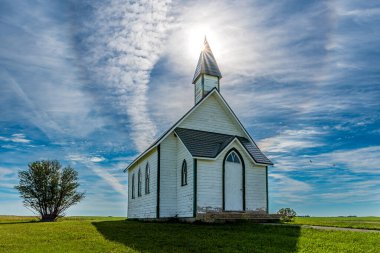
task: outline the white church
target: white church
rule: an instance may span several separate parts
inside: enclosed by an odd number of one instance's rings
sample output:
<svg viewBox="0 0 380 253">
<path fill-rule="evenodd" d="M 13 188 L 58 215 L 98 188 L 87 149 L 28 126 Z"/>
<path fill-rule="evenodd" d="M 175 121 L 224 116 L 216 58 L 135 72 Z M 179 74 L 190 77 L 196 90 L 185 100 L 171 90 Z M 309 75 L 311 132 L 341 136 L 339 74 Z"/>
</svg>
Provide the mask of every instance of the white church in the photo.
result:
<svg viewBox="0 0 380 253">
<path fill-rule="evenodd" d="M 205 40 L 205 46 L 200 55 L 193 79 L 195 103 L 193 107 L 156 141 L 135 159 L 123 172 L 128 172 L 128 219 L 162 219 L 175 218 L 192 221 L 197 220 L 203 220 L 208 217 L 227 217 L 232 214 L 248 217 L 252 215 L 268 215 L 268 166 L 273 165 L 271 161 L 263 154 L 220 93 L 220 80 L 222 76 L 207 40 Z"/>
</svg>

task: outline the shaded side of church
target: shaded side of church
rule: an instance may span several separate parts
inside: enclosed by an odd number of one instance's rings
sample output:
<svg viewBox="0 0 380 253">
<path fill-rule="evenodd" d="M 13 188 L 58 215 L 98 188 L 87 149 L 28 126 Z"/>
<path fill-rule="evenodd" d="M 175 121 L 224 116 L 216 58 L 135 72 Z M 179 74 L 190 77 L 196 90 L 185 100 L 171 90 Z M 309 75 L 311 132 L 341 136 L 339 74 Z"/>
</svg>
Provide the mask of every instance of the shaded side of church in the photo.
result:
<svg viewBox="0 0 380 253">
<path fill-rule="evenodd" d="M 125 170 L 128 174 L 128 218 L 149 219 L 181 218 L 191 220 L 205 219 L 209 217 L 249 217 L 253 215 L 264 216 L 268 214 L 268 166 L 273 165 L 271 161 L 262 153 L 220 93 L 220 81 L 222 76 L 207 40 L 198 61 L 193 80 L 195 105 L 154 143 L 136 158 Z"/>
</svg>

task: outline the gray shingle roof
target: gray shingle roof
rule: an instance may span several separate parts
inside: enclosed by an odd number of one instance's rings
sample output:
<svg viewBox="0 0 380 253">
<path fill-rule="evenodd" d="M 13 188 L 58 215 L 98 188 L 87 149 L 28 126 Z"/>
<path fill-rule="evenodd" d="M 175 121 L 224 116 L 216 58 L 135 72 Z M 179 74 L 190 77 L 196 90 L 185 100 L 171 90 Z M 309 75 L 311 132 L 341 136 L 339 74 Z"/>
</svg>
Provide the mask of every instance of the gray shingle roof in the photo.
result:
<svg viewBox="0 0 380 253">
<path fill-rule="evenodd" d="M 260 150 L 255 143 L 253 143 L 247 139 L 243 137 L 237 137 L 242 144 L 248 152 L 256 162 L 261 163 L 273 165 L 273 164 Z"/>
<path fill-rule="evenodd" d="M 215 59 L 210 47 L 206 39 L 206 37 L 204 43 L 204 48 L 201 52 L 199 58 L 195 72 L 192 83 L 194 84 L 197 78 L 200 74 L 206 74 L 214 76 L 221 78 L 222 76 Z"/>
<path fill-rule="evenodd" d="M 241 143 L 254 160 L 258 163 L 272 165 L 272 163 L 259 149 L 255 144 L 251 142 L 247 139 L 243 137 L 231 135 L 210 132 L 190 129 L 182 128 L 176 128 L 175 132 L 181 140 L 192 155 L 192 156 L 196 157 L 215 158 L 220 152 L 224 150 L 231 141 L 237 138 Z"/>
</svg>

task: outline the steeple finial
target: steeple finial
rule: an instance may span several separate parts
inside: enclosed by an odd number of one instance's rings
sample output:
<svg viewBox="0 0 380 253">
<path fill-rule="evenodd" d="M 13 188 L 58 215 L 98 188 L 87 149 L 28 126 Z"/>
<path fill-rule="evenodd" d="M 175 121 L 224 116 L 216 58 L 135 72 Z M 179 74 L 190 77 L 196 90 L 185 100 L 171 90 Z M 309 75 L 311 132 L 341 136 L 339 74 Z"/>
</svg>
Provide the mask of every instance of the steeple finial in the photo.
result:
<svg viewBox="0 0 380 253">
<path fill-rule="evenodd" d="M 209 45 L 205 34 L 204 40 L 204 44 L 203 49 L 204 52 L 206 50 L 211 51 L 211 49 Z"/>
</svg>

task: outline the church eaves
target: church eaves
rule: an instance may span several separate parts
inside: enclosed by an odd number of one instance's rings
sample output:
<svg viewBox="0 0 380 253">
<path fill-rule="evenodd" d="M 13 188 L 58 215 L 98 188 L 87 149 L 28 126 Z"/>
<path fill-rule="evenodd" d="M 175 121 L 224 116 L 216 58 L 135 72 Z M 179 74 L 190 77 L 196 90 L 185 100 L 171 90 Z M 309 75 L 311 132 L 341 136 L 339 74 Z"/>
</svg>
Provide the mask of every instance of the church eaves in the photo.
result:
<svg viewBox="0 0 380 253">
<path fill-rule="evenodd" d="M 206 38 L 205 37 L 204 45 L 204 49 L 201 51 L 198 62 L 193 79 L 192 83 L 194 84 L 197 79 L 201 74 L 205 74 L 218 77 L 219 78 L 223 77 L 222 76 L 214 56 L 208 43 Z"/>
</svg>

